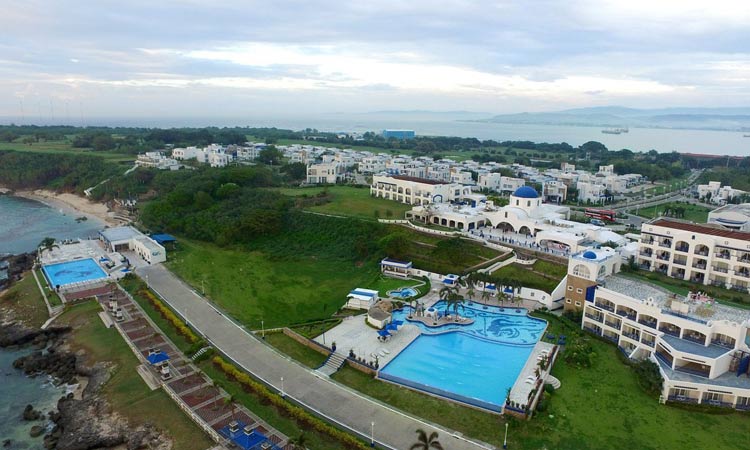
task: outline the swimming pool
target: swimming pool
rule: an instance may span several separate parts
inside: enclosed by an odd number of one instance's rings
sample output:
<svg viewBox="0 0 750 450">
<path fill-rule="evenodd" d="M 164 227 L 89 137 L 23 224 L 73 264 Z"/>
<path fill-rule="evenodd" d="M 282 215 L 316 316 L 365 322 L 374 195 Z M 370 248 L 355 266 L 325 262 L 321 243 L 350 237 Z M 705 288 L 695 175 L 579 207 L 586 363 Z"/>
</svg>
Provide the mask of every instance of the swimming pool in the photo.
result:
<svg viewBox="0 0 750 450">
<path fill-rule="evenodd" d="M 409 287 L 405 287 L 397 290 L 388 291 L 386 295 L 397 298 L 408 298 L 416 296 L 419 293 L 413 288 Z"/>
<path fill-rule="evenodd" d="M 468 306 L 461 312 L 461 316 L 473 318 L 475 323 L 467 325 L 451 324 L 433 329 L 416 322 L 410 322 L 422 328 L 422 334 L 380 371 L 379 377 L 448 398 L 495 411 L 500 411 L 507 395 L 507 389 L 512 387 L 525 364 L 534 346 L 546 328 L 546 321 L 526 316 L 526 309 L 505 308 L 489 307 L 485 310 L 480 305 Z M 408 320 L 408 312 L 407 308 L 393 313 L 394 320 Z M 435 306 L 441 312 L 445 304 L 439 301 Z"/>
<path fill-rule="evenodd" d="M 92 258 L 88 258 L 43 266 L 43 270 L 53 288 L 79 282 L 95 280 L 107 278 L 107 275 Z"/>
</svg>

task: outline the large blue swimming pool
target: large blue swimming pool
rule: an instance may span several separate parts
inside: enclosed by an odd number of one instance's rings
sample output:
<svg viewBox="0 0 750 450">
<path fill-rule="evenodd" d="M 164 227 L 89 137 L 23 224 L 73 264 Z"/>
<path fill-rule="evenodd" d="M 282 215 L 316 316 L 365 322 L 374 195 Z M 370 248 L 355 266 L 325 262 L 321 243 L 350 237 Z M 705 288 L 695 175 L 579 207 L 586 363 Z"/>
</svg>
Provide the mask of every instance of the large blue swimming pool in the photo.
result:
<svg viewBox="0 0 750 450">
<path fill-rule="evenodd" d="M 42 266 L 44 271 L 53 288 L 60 286 L 64 286 L 73 283 L 107 278 L 107 275 L 92 258 L 83 259 Z"/>
<path fill-rule="evenodd" d="M 516 313 L 516 308 L 506 308 L 502 311 L 496 307 L 486 308 L 475 304 L 460 312 L 462 316 L 472 318 L 475 322 L 470 325 L 448 325 L 438 328 L 429 328 L 415 322 L 422 330 L 422 334 L 379 372 L 382 378 L 401 383 L 439 395 L 497 411 L 504 403 L 507 389 L 512 387 L 536 343 L 546 328 L 546 321 L 529 317 L 523 309 Z M 408 309 L 394 312 L 393 319 L 408 321 Z M 442 311 L 443 303 L 439 302 L 435 307 Z"/>
</svg>

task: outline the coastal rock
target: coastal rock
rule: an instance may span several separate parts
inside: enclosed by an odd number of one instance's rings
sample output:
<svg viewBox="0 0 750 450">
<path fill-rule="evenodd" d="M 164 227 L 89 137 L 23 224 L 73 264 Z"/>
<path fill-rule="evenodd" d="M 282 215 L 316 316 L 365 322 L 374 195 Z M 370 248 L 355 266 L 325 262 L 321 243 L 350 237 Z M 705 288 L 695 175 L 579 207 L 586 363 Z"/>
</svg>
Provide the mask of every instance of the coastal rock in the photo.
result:
<svg viewBox="0 0 750 450">
<path fill-rule="evenodd" d="M 28 375 L 35 375 L 41 373 L 45 373 L 55 377 L 65 384 L 73 383 L 77 374 L 76 365 L 76 359 L 75 355 L 63 352 L 57 352 L 54 348 L 50 348 L 46 352 L 38 351 L 15 360 L 13 364 L 14 368 L 21 369 Z"/>
<path fill-rule="evenodd" d="M 22 419 L 26 421 L 34 421 L 38 420 L 43 417 L 42 413 L 38 411 L 35 410 L 32 405 L 28 404 L 25 408 L 22 414 Z"/>
<path fill-rule="evenodd" d="M 44 431 L 43 427 L 39 425 L 36 425 L 32 426 L 29 432 L 30 437 L 34 437 L 34 438 L 42 435 Z"/>
<path fill-rule="evenodd" d="M 57 424 L 59 435 L 55 443 L 55 448 L 59 450 L 83 450 L 112 447 L 128 443 L 130 432 L 123 422 L 114 419 L 108 412 L 105 402 L 97 398 L 81 400 L 76 400 L 69 396 L 58 401 L 58 408 L 60 415 Z"/>
<path fill-rule="evenodd" d="M 11 446 L 12 444 L 12 440 L 10 439 L 5 439 L 3 442 L 3 448 L 7 448 Z"/>
<path fill-rule="evenodd" d="M 31 329 L 17 323 L 0 325 L 0 347 L 17 346 L 32 344 L 41 346 L 45 346 L 55 339 L 70 331 L 70 327 L 58 327 L 54 326 L 44 330 L 38 329 Z"/>
</svg>

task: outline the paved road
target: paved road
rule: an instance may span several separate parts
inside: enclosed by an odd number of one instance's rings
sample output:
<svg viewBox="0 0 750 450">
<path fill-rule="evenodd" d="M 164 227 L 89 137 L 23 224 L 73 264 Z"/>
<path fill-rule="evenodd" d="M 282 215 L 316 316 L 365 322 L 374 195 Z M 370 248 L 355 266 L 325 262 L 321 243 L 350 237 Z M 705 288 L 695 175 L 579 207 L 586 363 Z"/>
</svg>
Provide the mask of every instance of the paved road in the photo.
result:
<svg viewBox="0 0 750 450">
<path fill-rule="evenodd" d="M 371 432 L 371 423 L 374 422 L 374 438 L 379 447 L 400 450 L 408 449 L 415 441 L 415 431 L 420 428 L 428 432 L 437 431 L 440 436 L 440 441 L 446 449 L 457 450 L 492 449 L 489 445 L 467 440 L 453 435 L 452 431 L 441 429 L 388 407 L 334 382 L 300 365 L 277 352 L 243 329 L 223 314 L 207 300 L 198 294 L 161 265 L 138 268 L 137 273 L 146 280 L 153 289 L 216 347 L 247 371 L 280 391 L 282 375 L 284 379 L 284 392 L 297 402 L 368 440 Z M 498 435 L 502 431 L 498 424 Z"/>
</svg>

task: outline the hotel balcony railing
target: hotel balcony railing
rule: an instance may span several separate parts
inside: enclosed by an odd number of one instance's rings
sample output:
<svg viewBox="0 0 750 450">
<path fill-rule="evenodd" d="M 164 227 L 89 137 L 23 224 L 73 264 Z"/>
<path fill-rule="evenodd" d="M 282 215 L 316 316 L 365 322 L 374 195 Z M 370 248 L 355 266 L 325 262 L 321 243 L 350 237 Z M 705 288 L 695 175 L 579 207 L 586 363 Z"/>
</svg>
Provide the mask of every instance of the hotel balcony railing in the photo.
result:
<svg viewBox="0 0 750 450">
<path fill-rule="evenodd" d="M 606 339 L 612 342 L 617 343 L 618 341 L 618 337 L 606 334 L 602 334 L 601 336 Z"/>
<path fill-rule="evenodd" d="M 682 339 L 693 342 L 703 345 L 705 345 L 705 337 L 703 338 L 686 334 L 684 334 L 682 338 Z"/>
<path fill-rule="evenodd" d="M 733 407 L 736 409 L 746 411 L 750 411 L 750 404 L 746 404 L 742 405 L 743 404 L 738 404 Z"/>
<path fill-rule="evenodd" d="M 658 255 L 657 258 L 658 260 L 662 260 L 666 261 L 670 259 L 670 256 L 668 254 L 664 254 L 662 255 Z"/>
<path fill-rule="evenodd" d="M 607 304 L 599 302 L 596 302 L 595 305 L 603 309 L 607 310 L 611 312 L 614 312 L 615 310 L 614 306 L 611 304 Z"/>
<path fill-rule="evenodd" d="M 692 267 L 701 270 L 705 270 L 707 266 L 706 264 L 693 264 Z"/>
<path fill-rule="evenodd" d="M 726 348 L 732 349 L 736 346 L 734 342 L 728 342 L 723 340 L 717 339 L 712 339 L 710 344 Z"/>
<path fill-rule="evenodd" d="M 656 269 L 656 272 L 658 272 L 666 275 L 668 273 L 668 269 L 666 268 L 662 268 L 660 269 Z"/>
<path fill-rule="evenodd" d="M 643 340 L 642 343 L 648 346 L 653 348 L 655 345 L 655 341 L 653 341 Z"/>
<path fill-rule="evenodd" d="M 663 332 L 663 333 L 680 338 L 680 332 L 678 331 L 667 328 L 660 328 L 659 331 Z"/>
<path fill-rule="evenodd" d="M 644 257 L 650 257 L 654 254 L 651 252 L 641 251 L 639 254 Z"/>
<path fill-rule="evenodd" d="M 711 279 L 710 282 L 711 285 L 716 286 L 724 287 L 726 283 L 725 281 L 715 279 Z"/>
<path fill-rule="evenodd" d="M 680 246 L 675 248 L 675 251 L 684 252 L 688 252 L 689 250 L 689 246 Z"/>
<path fill-rule="evenodd" d="M 664 242 L 659 242 L 659 246 L 661 247 L 670 248 L 671 246 L 671 241 L 662 241 Z"/>
<path fill-rule="evenodd" d="M 708 250 L 704 250 L 706 251 L 696 251 L 695 254 L 697 255 L 704 256 L 708 256 L 709 253 Z"/>
<path fill-rule="evenodd" d="M 632 332 L 623 331 L 622 334 L 622 335 L 627 337 L 636 341 L 639 341 L 640 337 L 639 334 Z"/>
<path fill-rule="evenodd" d="M 701 403 L 705 404 L 718 407 L 727 408 L 733 408 L 734 406 L 732 403 L 728 402 L 724 402 L 716 400 L 710 400 L 704 399 Z"/>
<path fill-rule="evenodd" d="M 742 255 L 744 256 L 738 258 L 738 261 L 742 263 L 750 263 L 750 256 L 746 255 Z"/>
<path fill-rule="evenodd" d="M 631 320 L 635 321 L 637 316 L 636 313 L 628 313 L 627 311 L 619 310 L 621 311 L 617 311 L 616 314 L 623 317 L 626 317 Z"/>
<path fill-rule="evenodd" d="M 598 330 L 593 328 L 584 326 L 583 329 L 597 335 L 601 335 L 601 331 Z"/>
<path fill-rule="evenodd" d="M 619 330 L 621 326 L 621 324 L 617 322 L 609 321 L 605 321 L 605 324 L 611 327 Z"/>
<path fill-rule="evenodd" d="M 699 399 L 690 397 L 679 395 L 670 395 L 668 398 L 669 401 L 681 402 L 682 403 L 688 403 L 697 404 Z"/>
<path fill-rule="evenodd" d="M 666 364 L 671 367 L 671 363 L 672 364 L 669 358 L 657 350 L 657 351 L 654 352 L 655 357 L 660 360 Z"/>
<path fill-rule="evenodd" d="M 588 313 L 586 313 L 585 316 L 586 317 L 594 320 L 601 323 L 603 321 L 603 317 L 602 316 L 598 316 Z"/>
<path fill-rule="evenodd" d="M 656 241 L 653 239 L 641 239 L 641 241 L 639 242 L 646 244 L 651 245 Z"/>
<path fill-rule="evenodd" d="M 728 269 L 726 268 L 716 266 L 712 266 L 712 270 L 716 272 L 724 273 L 728 273 Z"/>
<path fill-rule="evenodd" d="M 702 377 L 708 378 L 710 374 L 710 371 L 701 370 L 688 368 L 683 366 L 675 366 L 675 370 L 681 372 L 690 374 Z"/>
<path fill-rule="evenodd" d="M 721 259 L 730 259 L 730 254 L 728 253 L 717 253 L 713 255 L 715 256 L 714 257 Z"/>
<path fill-rule="evenodd" d="M 734 273 L 736 274 L 734 275 L 747 278 L 750 278 L 750 273 L 746 272 L 745 272 L 738 271 Z"/>
<path fill-rule="evenodd" d="M 638 322 L 639 323 L 646 326 L 651 328 L 656 329 L 657 323 L 656 319 L 652 321 L 644 319 L 639 319 Z"/>
<path fill-rule="evenodd" d="M 685 266 L 687 262 L 687 260 L 674 260 L 673 263 L 677 265 Z"/>
</svg>

